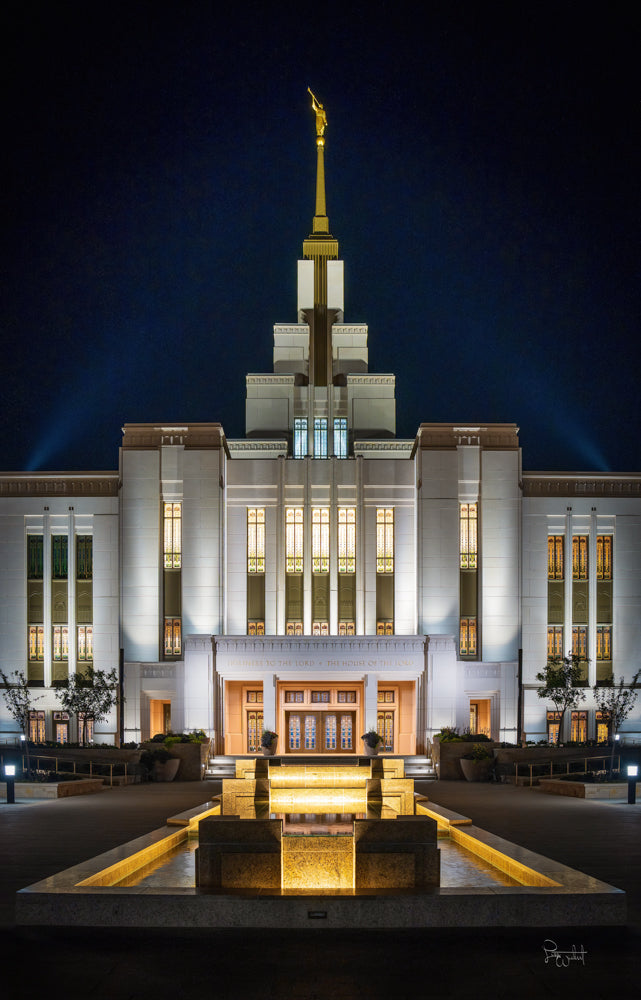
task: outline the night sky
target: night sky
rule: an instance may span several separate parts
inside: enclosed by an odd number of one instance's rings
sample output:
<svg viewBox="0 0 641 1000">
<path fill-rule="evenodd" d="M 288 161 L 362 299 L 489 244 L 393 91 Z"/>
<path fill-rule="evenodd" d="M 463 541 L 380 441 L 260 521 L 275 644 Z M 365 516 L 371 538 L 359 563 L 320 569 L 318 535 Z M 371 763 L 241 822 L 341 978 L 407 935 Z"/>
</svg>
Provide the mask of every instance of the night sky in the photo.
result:
<svg viewBox="0 0 641 1000">
<path fill-rule="evenodd" d="M 272 371 L 272 325 L 296 320 L 296 264 L 314 212 L 315 134 L 307 87 L 325 104 L 328 116 L 326 167 L 328 216 L 347 271 L 345 321 L 369 323 L 370 371 L 397 374 L 397 434 L 413 438 L 421 421 L 518 423 L 525 470 L 641 471 L 639 356 L 640 40 L 633 4 L 537 3 L 276 3 L 221 5 L 207 3 L 21 2 L 4 7 L 5 91 L 4 155 L 2 465 L 7 470 L 116 469 L 123 422 L 221 421 L 228 437 L 244 436 L 244 373 Z"/>
</svg>

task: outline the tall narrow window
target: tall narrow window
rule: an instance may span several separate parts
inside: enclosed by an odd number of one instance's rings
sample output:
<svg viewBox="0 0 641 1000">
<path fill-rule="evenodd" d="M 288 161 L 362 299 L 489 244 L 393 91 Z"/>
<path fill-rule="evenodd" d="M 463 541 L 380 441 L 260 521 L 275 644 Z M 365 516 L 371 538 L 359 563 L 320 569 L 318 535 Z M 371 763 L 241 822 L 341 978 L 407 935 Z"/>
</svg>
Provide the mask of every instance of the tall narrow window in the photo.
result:
<svg viewBox="0 0 641 1000">
<path fill-rule="evenodd" d="M 347 418 L 334 418 L 334 454 L 336 458 L 345 459 L 348 457 L 348 443 Z"/>
<path fill-rule="evenodd" d="M 307 456 L 308 448 L 307 425 L 307 418 L 294 418 L 294 431 L 293 450 L 294 458 L 300 459 Z"/>
<path fill-rule="evenodd" d="M 53 579 L 66 579 L 68 572 L 68 540 L 66 535 L 53 535 L 51 540 L 52 544 L 52 575 Z"/>
<path fill-rule="evenodd" d="M 394 573 L 394 508 L 377 508 L 376 515 L 376 573 Z"/>
<path fill-rule="evenodd" d="M 44 659 L 44 625 L 30 625 L 28 628 L 28 659 L 34 661 Z"/>
<path fill-rule="evenodd" d="M 575 742 L 585 742 L 587 739 L 587 711 L 573 711 L 571 714 L 571 740 Z"/>
<path fill-rule="evenodd" d="M 303 527 L 304 511 L 302 507 L 286 507 L 286 573 L 303 573 Z"/>
<path fill-rule="evenodd" d="M 79 661 L 93 661 L 93 626 L 82 626 L 77 626 L 77 656 Z"/>
<path fill-rule="evenodd" d="M 459 647 L 461 656 L 475 656 L 477 652 L 477 623 L 476 618 L 460 618 L 460 640 Z"/>
<path fill-rule="evenodd" d="M 327 418 L 322 418 L 316 417 L 314 420 L 314 458 L 326 459 L 328 456 L 328 422 Z"/>
<path fill-rule="evenodd" d="M 560 659 L 563 655 L 563 626 L 548 626 L 547 635 L 547 651 L 548 659 Z"/>
<path fill-rule="evenodd" d="M 265 508 L 247 508 L 247 555 L 248 559 L 247 570 L 248 574 L 261 574 L 265 572 Z"/>
<path fill-rule="evenodd" d="M 178 502 L 164 502 L 164 569 L 181 569 L 181 512 L 182 504 Z"/>
<path fill-rule="evenodd" d="M 53 628 L 53 660 L 68 660 L 68 625 L 55 625 Z"/>
<path fill-rule="evenodd" d="M 478 533 L 477 528 L 477 503 L 462 503 L 460 507 L 460 569 L 477 569 L 477 562 Z"/>
<path fill-rule="evenodd" d="M 550 535 L 548 538 L 548 580 L 562 580 L 564 577 L 563 554 L 563 535 Z"/>
<path fill-rule="evenodd" d="M 355 507 L 338 507 L 338 573 L 343 574 L 353 574 L 355 570 L 356 535 L 355 530 Z"/>
<path fill-rule="evenodd" d="M 32 742 L 41 743 L 45 742 L 45 712 L 41 710 L 31 710 L 28 717 L 29 729 L 29 740 Z"/>
<path fill-rule="evenodd" d="M 604 660 L 608 661 L 612 659 L 612 625 L 597 626 L 596 633 L 596 656 L 597 660 Z"/>
<path fill-rule="evenodd" d="M 92 579 L 92 535 L 79 535 L 76 539 L 76 575 L 78 580 L 88 580 Z"/>
<path fill-rule="evenodd" d="M 164 648 L 166 656 L 179 656 L 181 653 L 181 618 L 165 618 L 164 623 Z"/>
<path fill-rule="evenodd" d="M 316 507 L 312 509 L 312 569 L 313 573 L 329 573 L 329 508 L 324 507 L 322 508 Z"/>
<path fill-rule="evenodd" d="M 573 536 L 572 543 L 572 574 L 574 580 L 588 580 L 588 536 L 584 535 L 579 536 Z"/>
<path fill-rule="evenodd" d="M 597 580 L 612 581 L 612 536 L 606 535 L 598 535 L 596 542 L 597 568 L 596 574 Z"/>
<path fill-rule="evenodd" d="M 27 571 L 29 579 L 43 580 L 43 537 L 40 535 L 28 535 L 28 550 L 27 557 L 28 567 Z"/>
<path fill-rule="evenodd" d="M 587 659 L 587 635 L 588 631 L 587 626 L 573 626 L 572 631 L 572 654 L 575 656 L 585 660 Z"/>
</svg>

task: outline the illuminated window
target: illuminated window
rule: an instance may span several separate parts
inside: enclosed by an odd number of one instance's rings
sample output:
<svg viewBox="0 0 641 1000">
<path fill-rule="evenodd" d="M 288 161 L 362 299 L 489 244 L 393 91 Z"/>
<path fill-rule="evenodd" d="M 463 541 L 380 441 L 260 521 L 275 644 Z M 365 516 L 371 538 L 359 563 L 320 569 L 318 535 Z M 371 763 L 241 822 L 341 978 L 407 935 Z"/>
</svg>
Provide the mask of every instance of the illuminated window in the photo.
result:
<svg viewBox="0 0 641 1000">
<path fill-rule="evenodd" d="M 68 743 L 69 737 L 69 714 L 66 712 L 58 711 L 54 711 L 52 716 L 54 725 L 54 739 L 56 743 L 65 745 L 64 744 Z"/>
<path fill-rule="evenodd" d="M 559 740 L 560 732 L 561 712 L 550 711 L 546 713 L 547 729 L 547 739 L 549 744 L 558 744 Z"/>
<path fill-rule="evenodd" d="M 394 573 L 394 508 L 377 508 L 376 515 L 376 572 L 381 573 Z"/>
<path fill-rule="evenodd" d="M 596 546 L 597 569 L 596 574 L 598 580 L 608 581 L 612 580 L 612 536 L 606 535 L 597 536 Z"/>
<path fill-rule="evenodd" d="M 355 523 L 356 511 L 355 507 L 338 507 L 338 573 L 351 574 L 355 573 L 355 558 L 356 542 Z"/>
<path fill-rule="evenodd" d="M 68 639 L 69 631 L 67 625 L 55 625 L 53 628 L 53 659 L 59 661 L 68 659 Z"/>
<path fill-rule="evenodd" d="M 572 653 L 573 655 L 582 659 L 587 659 L 587 635 L 588 631 L 587 626 L 572 626 Z"/>
<path fill-rule="evenodd" d="M 348 443 L 347 418 L 334 418 L 334 454 L 336 458 L 345 459 L 348 457 Z"/>
<path fill-rule="evenodd" d="M 44 659 L 44 625 L 30 625 L 28 628 L 28 659 L 34 661 Z"/>
<path fill-rule="evenodd" d="M 304 703 L 304 691 L 300 690 L 287 690 L 285 693 L 285 701 L 288 703 Z"/>
<path fill-rule="evenodd" d="M 303 623 L 299 621 L 288 621 L 286 624 L 286 636 L 303 636 Z"/>
<path fill-rule="evenodd" d="M 341 750 L 353 750 L 353 714 L 350 713 L 340 715 Z"/>
<path fill-rule="evenodd" d="M 573 536 L 572 545 L 573 580 L 587 580 L 588 576 L 588 536 L 584 535 Z"/>
<path fill-rule="evenodd" d="M 294 418 L 294 433 L 293 450 L 294 458 L 300 459 L 306 457 L 308 449 L 307 424 L 307 418 Z"/>
<path fill-rule="evenodd" d="M 577 742 L 585 742 L 587 739 L 587 711 L 573 711 L 571 714 L 571 740 Z"/>
<path fill-rule="evenodd" d="M 328 458 L 328 423 L 327 418 L 317 418 L 314 418 L 314 457 L 324 459 Z"/>
<path fill-rule="evenodd" d="M 377 629 L 376 634 L 380 636 L 387 635 L 394 635 L 393 626 L 393 621 L 387 620 L 377 620 Z"/>
<path fill-rule="evenodd" d="M 329 636 L 329 625 L 327 621 L 320 622 L 316 621 L 312 623 L 312 635 L 317 636 Z"/>
<path fill-rule="evenodd" d="M 285 512 L 286 524 L 286 573 L 303 573 L 303 530 L 304 512 L 302 507 L 287 507 Z"/>
<path fill-rule="evenodd" d="M 265 508 L 247 508 L 247 554 L 248 558 L 247 573 L 252 574 L 261 574 L 265 572 Z"/>
<path fill-rule="evenodd" d="M 564 578 L 563 553 L 564 552 L 563 545 L 564 540 L 562 535 L 550 535 L 548 538 L 548 580 L 559 580 Z"/>
<path fill-rule="evenodd" d="M 324 718 L 324 729 L 325 751 L 337 750 L 337 719 L 335 714 L 331 714 L 327 713 Z"/>
<path fill-rule="evenodd" d="M 478 543 L 477 520 L 477 503 L 462 503 L 460 507 L 460 569 L 477 569 L 477 547 Z"/>
<path fill-rule="evenodd" d="M 78 713 L 78 728 L 79 742 L 85 744 L 93 741 L 94 735 L 94 719 L 83 713 Z"/>
<path fill-rule="evenodd" d="M 316 715 L 306 715 L 304 718 L 304 749 L 309 750 L 316 750 L 316 741 L 317 719 Z"/>
<path fill-rule="evenodd" d="M 252 753 L 257 753 L 260 749 L 260 743 L 263 727 L 263 712 L 251 710 L 247 712 L 247 752 Z"/>
<path fill-rule="evenodd" d="M 301 716 L 293 713 L 289 715 L 288 726 L 288 750 L 300 750 L 301 744 Z"/>
<path fill-rule="evenodd" d="M 339 636 L 355 636 L 355 621 L 341 621 L 338 625 L 338 632 Z"/>
<path fill-rule="evenodd" d="M 164 650 L 166 656 L 176 656 L 181 654 L 181 618 L 167 617 L 164 621 Z"/>
<path fill-rule="evenodd" d="M 597 626 L 596 633 L 596 656 L 597 660 L 612 660 L 612 625 Z"/>
<path fill-rule="evenodd" d="M 45 742 L 45 712 L 41 710 L 29 710 L 28 724 L 29 732 L 28 737 L 31 742 L 41 743 Z"/>
<path fill-rule="evenodd" d="M 596 720 L 596 734 L 597 742 L 600 743 L 607 742 L 610 737 L 610 727 L 608 714 L 597 710 L 595 718 Z"/>
<path fill-rule="evenodd" d="M 337 699 L 338 703 L 344 704 L 351 703 L 356 703 L 356 691 L 352 690 L 347 690 L 343 691 L 337 691 Z"/>
<path fill-rule="evenodd" d="M 78 580 L 88 580 L 92 578 L 92 535 L 79 535 L 76 539 L 76 575 Z"/>
<path fill-rule="evenodd" d="M 460 638 L 459 647 L 461 656 L 475 656 L 477 652 L 477 621 L 475 617 L 460 618 Z"/>
<path fill-rule="evenodd" d="M 316 573 L 329 573 L 329 508 L 314 507 L 312 511 L 312 572 Z"/>
<path fill-rule="evenodd" d="M 311 703 L 330 703 L 330 691 L 326 690 L 311 690 Z"/>
<path fill-rule="evenodd" d="M 563 626 L 548 626 L 547 633 L 547 651 L 548 659 L 560 659 L 563 655 Z"/>
<path fill-rule="evenodd" d="M 250 636 L 265 636 L 265 625 L 264 620 L 249 620 L 247 626 L 247 634 Z"/>
<path fill-rule="evenodd" d="M 164 569 L 181 569 L 181 503 L 164 502 Z"/>
<path fill-rule="evenodd" d="M 93 626 L 84 626 L 77 626 L 77 656 L 80 661 L 93 661 Z"/>
<path fill-rule="evenodd" d="M 248 690 L 246 693 L 246 701 L 253 704 L 260 703 L 262 704 L 263 700 L 263 694 L 262 690 Z"/>
<path fill-rule="evenodd" d="M 377 716 L 377 731 L 379 736 L 381 736 L 383 741 L 379 748 L 384 752 L 394 752 L 394 711 L 390 710 L 385 711 L 378 711 Z"/>
<path fill-rule="evenodd" d="M 66 535 L 53 535 L 51 540 L 52 542 L 52 575 L 53 579 L 66 579 L 68 571 L 68 540 Z"/>
<path fill-rule="evenodd" d="M 27 573 L 29 579 L 43 579 L 43 537 L 40 535 L 27 535 Z"/>
<path fill-rule="evenodd" d="M 381 690 L 379 689 L 377 693 L 377 701 L 380 703 L 394 703 L 395 699 L 395 694 L 394 690 Z"/>
</svg>

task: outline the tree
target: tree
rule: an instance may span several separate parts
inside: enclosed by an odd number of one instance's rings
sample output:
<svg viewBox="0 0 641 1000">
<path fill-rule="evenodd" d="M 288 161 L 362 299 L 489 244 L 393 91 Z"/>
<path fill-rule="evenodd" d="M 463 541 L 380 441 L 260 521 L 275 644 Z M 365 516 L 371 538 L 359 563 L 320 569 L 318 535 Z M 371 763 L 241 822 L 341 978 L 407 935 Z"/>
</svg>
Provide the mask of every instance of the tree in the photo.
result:
<svg viewBox="0 0 641 1000">
<path fill-rule="evenodd" d="M 612 678 L 593 688 L 593 694 L 597 710 L 601 712 L 603 720 L 608 722 L 609 734 L 612 744 L 610 763 L 610 776 L 612 772 L 614 749 L 614 738 L 622 724 L 632 711 L 636 701 L 638 692 L 632 689 L 637 686 L 641 672 L 640 668 L 633 677 L 630 685 L 626 687 L 624 677 L 620 678 L 618 685 L 615 685 Z"/>
<path fill-rule="evenodd" d="M 104 720 L 117 701 L 118 695 L 118 672 L 114 669 L 108 672 L 100 671 L 88 666 L 84 672 L 71 674 L 67 680 L 54 682 L 57 695 L 65 711 L 76 715 L 85 725 L 80 727 L 83 745 L 87 744 L 87 721 L 98 722 Z"/>
<path fill-rule="evenodd" d="M 540 698 L 551 700 L 560 715 L 559 742 L 562 738 L 564 716 L 567 709 L 576 709 L 581 702 L 585 701 L 585 693 L 582 686 L 584 682 L 586 668 L 588 661 L 583 657 L 569 653 L 566 657 L 549 658 L 544 670 L 536 675 L 536 679 L 542 684 L 537 693 Z"/>
<path fill-rule="evenodd" d="M 31 776 L 31 768 L 29 750 L 29 720 L 32 704 L 36 701 L 41 700 L 42 696 L 34 697 L 27 678 L 23 672 L 15 671 L 9 677 L 1 670 L 0 677 L 4 686 L 3 694 L 9 713 L 18 725 L 25 738 L 25 750 L 27 761 L 27 775 Z"/>
</svg>

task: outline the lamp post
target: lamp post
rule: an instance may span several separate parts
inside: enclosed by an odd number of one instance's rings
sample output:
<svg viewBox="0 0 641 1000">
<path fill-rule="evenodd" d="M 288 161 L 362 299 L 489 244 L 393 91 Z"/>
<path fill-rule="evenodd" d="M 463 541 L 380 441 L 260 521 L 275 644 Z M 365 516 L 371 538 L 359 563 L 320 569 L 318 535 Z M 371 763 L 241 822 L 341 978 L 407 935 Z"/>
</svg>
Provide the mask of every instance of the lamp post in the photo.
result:
<svg viewBox="0 0 641 1000">
<path fill-rule="evenodd" d="M 12 764 L 4 764 L 4 773 L 6 784 L 6 800 L 7 804 L 15 804 L 15 775 L 16 767 Z"/>
<path fill-rule="evenodd" d="M 636 781 L 638 773 L 638 765 L 627 765 L 628 789 L 628 804 L 636 804 Z"/>
</svg>

